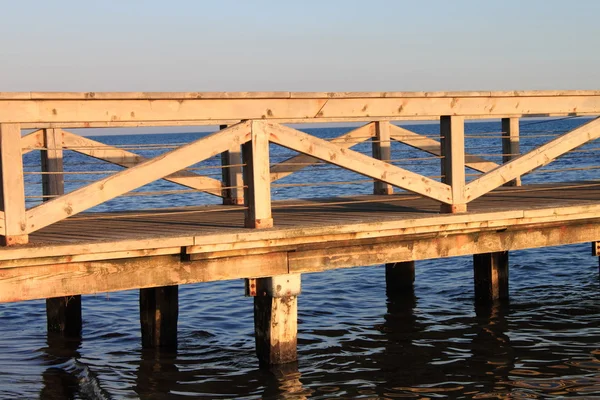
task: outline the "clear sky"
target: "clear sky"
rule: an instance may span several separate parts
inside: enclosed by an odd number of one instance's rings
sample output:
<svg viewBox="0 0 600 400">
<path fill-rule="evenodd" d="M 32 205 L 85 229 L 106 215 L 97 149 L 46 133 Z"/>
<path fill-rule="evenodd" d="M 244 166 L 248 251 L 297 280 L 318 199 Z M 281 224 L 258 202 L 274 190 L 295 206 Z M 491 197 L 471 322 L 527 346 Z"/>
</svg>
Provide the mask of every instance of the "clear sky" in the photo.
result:
<svg viewBox="0 0 600 400">
<path fill-rule="evenodd" d="M 398 91 L 550 89 L 600 89 L 600 0 L 472 0 L 339 0 L 263 0 L 98 0 L 0 0 L 0 91 Z"/>
</svg>

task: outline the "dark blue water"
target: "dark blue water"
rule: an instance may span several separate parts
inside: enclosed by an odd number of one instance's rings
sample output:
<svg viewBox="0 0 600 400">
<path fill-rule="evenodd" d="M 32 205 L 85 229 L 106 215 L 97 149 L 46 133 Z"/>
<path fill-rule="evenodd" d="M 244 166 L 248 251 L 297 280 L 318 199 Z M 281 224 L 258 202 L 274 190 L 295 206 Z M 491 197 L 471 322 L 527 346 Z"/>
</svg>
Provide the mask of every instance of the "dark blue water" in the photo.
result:
<svg viewBox="0 0 600 400">
<path fill-rule="evenodd" d="M 267 371 L 259 369 L 254 353 L 252 299 L 243 297 L 243 281 L 231 281 L 182 286 L 180 292 L 179 345 L 176 352 L 141 350 L 137 290 L 83 297 L 84 330 L 81 341 L 46 336 L 44 301 L 0 305 L 0 398 L 80 399 L 261 398 L 541 398 L 600 395 L 600 317 L 598 261 L 591 253 L 589 244 L 567 246 L 510 253 L 510 303 L 486 308 L 476 307 L 473 300 L 473 278 L 471 257 L 465 257 L 418 262 L 415 291 L 396 298 L 386 296 L 384 267 L 363 267 L 303 275 L 303 292 L 299 299 L 299 363 Z M 524 183 L 597 179 L 598 154 L 593 143 L 524 178 Z M 167 196 L 124 196 L 96 208 L 95 211 L 215 203 L 219 200 L 208 195 L 184 193 Z M 273 197 L 278 199 L 371 193 L 372 183 L 359 182 L 354 184 L 307 187 L 274 186 Z M 526 151 L 586 121 L 579 118 L 541 123 L 522 120 L 522 149 Z M 473 136 L 466 140 L 469 153 L 490 154 L 500 152 L 499 123 L 468 123 L 467 133 Z M 358 175 L 321 164 L 293 175 L 277 183 L 333 182 L 365 180 Z M 392 157 L 398 165 L 432 176 L 439 175 L 439 159 L 403 161 L 428 156 L 424 153 L 395 144 Z M 204 135 L 196 134 L 98 137 L 99 141 L 119 145 L 184 143 Z M 66 152 L 66 171 L 115 171 L 119 168 Z M 103 176 L 99 173 L 90 175 L 67 175 L 67 191 Z M 320 137 L 337 137 L 349 128 L 310 129 Z M 27 195 L 40 196 L 38 175 L 28 175 Z M 435 123 L 408 127 L 417 132 L 434 135 L 440 130 Z M 181 188 L 161 181 L 140 191 L 161 191 Z M 294 155 L 288 150 L 273 147 L 273 163 Z M 39 171 L 37 154 L 26 156 L 26 171 Z M 169 149 L 156 148 L 136 151 L 149 157 Z M 195 167 L 217 166 L 220 162 L 216 157 Z M 371 144 L 360 144 L 354 148 L 368 154 Z M 220 169 L 197 171 L 219 175 Z M 41 200 L 30 196 L 29 207 Z M 588 167 L 585 171 L 564 170 L 576 167 Z M 500 162 L 499 155 L 489 159 Z"/>
</svg>

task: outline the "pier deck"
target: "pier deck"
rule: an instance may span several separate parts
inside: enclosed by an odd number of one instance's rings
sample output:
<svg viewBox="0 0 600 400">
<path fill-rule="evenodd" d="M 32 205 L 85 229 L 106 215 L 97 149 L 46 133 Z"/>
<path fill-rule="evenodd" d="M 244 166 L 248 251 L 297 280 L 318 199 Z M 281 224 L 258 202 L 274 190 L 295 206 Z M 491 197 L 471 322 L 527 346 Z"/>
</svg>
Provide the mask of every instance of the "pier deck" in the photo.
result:
<svg viewBox="0 0 600 400">
<path fill-rule="evenodd" d="M 178 284 L 245 278 L 246 294 L 253 296 L 257 353 L 262 364 L 278 364 L 296 361 L 297 297 L 301 292 L 301 274 L 346 267 L 385 264 L 387 290 L 392 293 L 410 292 L 414 281 L 414 261 L 473 254 L 475 299 L 488 304 L 508 299 L 508 251 L 594 241 L 593 249 L 600 254 L 600 180 L 596 175 L 600 148 L 593 145 L 600 137 L 600 91 L 513 91 L 509 92 L 229 93 L 0 93 L 0 303 L 45 298 L 49 331 L 78 336 L 81 331 L 81 295 L 139 288 L 142 346 L 173 346 L 177 344 Z M 113 145 L 97 141 L 69 128 L 219 126 L 185 143 Z M 195 207 L 155 210 L 133 209 L 149 202 L 127 201 L 129 212 L 89 213 L 95 207 L 122 196 L 181 196 L 192 193 L 195 200 L 215 195 L 222 206 L 193 201 Z M 344 198 L 274 201 L 272 188 L 359 184 L 372 183 L 372 195 L 359 195 L 349 187 Z M 337 137 L 328 137 L 287 124 L 346 122 L 354 127 Z M 527 117 L 587 117 L 561 129 L 546 131 L 519 119 Z M 408 120 L 432 120 L 438 125 L 428 134 L 415 132 L 397 123 Z M 498 127 L 477 132 L 466 120 L 499 120 Z M 520 186 L 524 182 L 549 182 L 528 176 L 537 173 L 563 183 Z M 312 168 L 284 183 L 273 183 L 308 167 Z M 353 182 L 336 178 L 358 175 L 365 179 Z"/>
<path fill-rule="evenodd" d="M 10 301 L 206 281 L 269 276 L 275 274 L 314 272 L 338 268 L 547 246 L 600 240 L 600 228 L 593 227 L 600 222 L 600 184 L 588 181 L 500 188 L 473 201 L 467 214 L 439 214 L 439 205 L 433 200 L 409 194 L 365 196 L 273 202 L 274 227 L 259 232 L 244 228 L 244 207 L 213 206 L 178 208 L 137 212 L 80 214 L 31 234 L 29 245 L 0 249 L 0 301 Z M 126 266 L 108 275 L 101 274 L 103 262 Z M 132 275 L 131 267 L 153 272 L 152 277 Z M 158 257 L 159 264 L 148 261 L 151 256 Z M 50 270 L 63 272 L 53 275 Z"/>
</svg>

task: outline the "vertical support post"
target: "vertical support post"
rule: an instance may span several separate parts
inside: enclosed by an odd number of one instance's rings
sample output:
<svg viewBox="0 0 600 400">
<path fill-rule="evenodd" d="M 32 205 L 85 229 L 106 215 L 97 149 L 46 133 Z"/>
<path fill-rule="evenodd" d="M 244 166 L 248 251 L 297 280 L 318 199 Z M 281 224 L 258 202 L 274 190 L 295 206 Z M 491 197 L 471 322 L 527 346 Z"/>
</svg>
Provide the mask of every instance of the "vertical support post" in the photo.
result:
<svg viewBox="0 0 600 400">
<path fill-rule="evenodd" d="M 386 286 L 388 295 L 395 294 L 399 294 L 402 292 L 412 292 L 414 286 L 415 276 L 415 262 L 412 261 L 405 262 L 389 263 L 385 265 L 386 270 L 385 274 L 386 278 Z"/>
<path fill-rule="evenodd" d="M 0 209 L 4 214 L 4 228 L 0 237 L 0 244 L 6 246 L 24 244 L 28 243 L 28 236 L 26 233 L 26 217 L 23 162 L 21 143 L 21 133 L 20 124 L 14 123 L 5 124 L 1 122 L 0 127 Z"/>
<path fill-rule="evenodd" d="M 509 273 L 508 269 L 509 265 L 507 251 L 478 254 L 473 255 L 474 269 L 475 297 L 477 302 L 487 303 L 496 301 L 507 300 L 509 296 Z"/>
<path fill-rule="evenodd" d="M 391 149 L 390 126 L 390 121 L 375 121 L 376 135 L 372 139 L 372 150 L 373 158 L 383 161 L 388 162 L 391 160 Z M 374 181 L 374 195 L 388 195 L 393 194 L 393 186 L 381 181 Z"/>
<path fill-rule="evenodd" d="M 146 348 L 157 347 L 177 348 L 177 342 L 178 300 L 178 285 L 161 287 L 140 289 L 140 316 L 142 336 L 142 347 Z"/>
<path fill-rule="evenodd" d="M 44 149 L 41 152 L 42 187 L 44 196 L 58 196 L 64 194 L 64 182 L 63 153 L 62 144 L 63 142 L 61 129 L 44 129 L 43 134 Z M 52 298 L 46 298 L 47 331 L 61 334 L 67 337 L 77 337 L 81 335 L 82 326 L 81 295 Z M 44 201 L 50 200 L 52 197 L 44 197 Z"/>
<path fill-rule="evenodd" d="M 256 121 L 252 121 L 251 136 L 251 140 L 242 145 L 242 153 L 244 164 L 244 181 L 246 185 L 246 189 L 244 193 L 245 205 L 247 207 L 245 211 L 245 226 L 248 228 L 269 228 L 273 227 L 273 220 L 271 210 L 271 197 L 270 174 L 269 151 L 269 137 L 262 124 Z"/>
<path fill-rule="evenodd" d="M 452 205 L 442 204 L 441 208 L 441 212 L 446 213 L 455 213 L 466 212 L 467 208 L 465 196 L 465 149 L 464 126 L 464 117 L 460 116 L 442 116 L 440 119 L 440 134 L 441 152 L 443 157 L 441 161 L 442 182 L 451 186 L 452 192 Z"/>
<path fill-rule="evenodd" d="M 222 173 L 222 181 L 225 188 L 223 191 L 223 204 L 228 205 L 244 205 L 244 197 L 242 161 L 241 149 L 239 145 L 233 145 L 228 151 L 221 153 Z M 221 130 L 227 128 L 227 125 L 220 125 Z"/>
<path fill-rule="evenodd" d="M 289 274 L 265 278 L 256 279 L 256 294 L 254 298 L 254 315 L 256 350 L 260 365 L 272 365 L 289 363 L 297 360 L 297 297 L 301 291 L 301 274 Z"/>
<path fill-rule="evenodd" d="M 502 134 L 502 151 L 503 155 L 502 157 L 503 163 L 506 163 L 513 159 L 518 158 L 520 153 L 519 132 L 519 118 L 515 117 L 511 118 L 502 118 L 501 122 Z M 504 184 L 504 186 L 521 186 L 521 178 L 519 177 Z"/>
<path fill-rule="evenodd" d="M 595 256 L 599 257 L 598 259 L 599 261 L 599 275 L 600 277 L 600 242 L 592 242 L 592 255 Z"/>
</svg>

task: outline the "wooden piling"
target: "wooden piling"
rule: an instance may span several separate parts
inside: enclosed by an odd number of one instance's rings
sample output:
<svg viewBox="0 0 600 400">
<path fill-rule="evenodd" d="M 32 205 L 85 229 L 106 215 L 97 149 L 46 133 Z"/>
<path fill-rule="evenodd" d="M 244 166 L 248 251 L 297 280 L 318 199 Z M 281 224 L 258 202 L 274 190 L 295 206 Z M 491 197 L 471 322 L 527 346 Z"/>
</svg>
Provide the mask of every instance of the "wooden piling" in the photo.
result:
<svg viewBox="0 0 600 400">
<path fill-rule="evenodd" d="M 244 168 L 243 179 L 246 185 L 246 189 L 244 193 L 245 204 L 247 208 L 245 212 L 245 226 L 248 228 L 269 228 L 273 227 L 273 220 L 271 212 L 271 189 L 269 155 L 269 141 L 267 133 L 262 128 L 262 126 L 253 121 L 252 126 L 251 140 L 242 145 L 242 155 L 245 166 Z"/>
<path fill-rule="evenodd" d="M 9 246 L 29 243 L 26 226 L 26 215 L 25 200 L 23 167 L 21 143 L 21 131 L 20 124 L 14 123 L 0 123 L 0 210 L 4 215 L 4 229 L 0 237 L 1 245 Z"/>
<path fill-rule="evenodd" d="M 504 300 L 507 300 L 509 296 L 509 290 L 508 251 L 500 251 L 491 253 L 477 254 L 473 255 L 474 269 L 475 297 L 477 302 L 485 303 Z"/>
<path fill-rule="evenodd" d="M 43 145 L 44 149 L 40 152 L 42 176 L 42 191 L 44 196 L 58 196 L 64 194 L 63 156 L 62 141 L 62 130 L 50 128 L 43 130 Z M 47 331 L 61 334 L 71 337 L 75 337 L 81 335 L 82 325 L 82 302 L 80 295 L 60 297 L 46 299 Z M 44 201 L 50 200 L 53 197 L 44 197 Z"/>
<path fill-rule="evenodd" d="M 157 347 L 163 347 L 176 348 L 177 344 L 178 297 L 178 286 L 168 286 L 140 289 L 140 316 L 142 336 L 142 347 L 146 348 Z"/>
<path fill-rule="evenodd" d="M 441 208 L 441 212 L 446 213 L 457 213 L 466 212 L 467 208 L 465 196 L 465 151 L 464 128 L 464 117 L 460 116 L 440 116 L 440 138 L 442 158 L 441 163 L 442 182 L 451 186 L 452 196 L 452 204 L 442 204 Z"/>
<path fill-rule="evenodd" d="M 514 117 L 512 118 L 501 118 L 502 136 L 502 151 L 503 155 L 502 157 L 503 163 L 506 163 L 513 159 L 517 158 L 520 154 L 519 131 L 519 118 Z M 521 186 L 521 178 L 519 177 L 504 184 L 504 186 Z"/>
<path fill-rule="evenodd" d="M 388 162 L 391 160 L 391 149 L 390 126 L 390 121 L 377 121 L 375 124 L 376 129 L 375 136 L 372 141 L 372 148 L 373 158 L 383 161 Z M 374 195 L 386 195 L 393 194 L 393 186 L 382 181 L 374 180 Z"/>
<path fill-rule="evenodd" d="M 389 263 L 385 265 L 386 288 L 389 295 L 399 294 L 406 291 L 412 291 L 414 286 L 415 276 L 415 262 L 412 261 L 405 262 Z"/>
<path fill-rule="evenodd" d="M 300 274 L 290 274 L 267 278 L 256 279 L 256 291 L 254 299 L 254 315 L 256 352 L 261 365 L 272 365 L 289 363 L 297 360 L 297 297 L 301 291 Z"/>
<path fill-rule="evenodd" d="M 243 171 L 242 165 L 243 163 L 240 145 L 234 143 L 228 151 L 221 153 L 222 172 L 223 198 L 223 204 L 228 205 L 244 205 Z M 227 125 L 220 125 L 221 130 L 227 128 Z"/>
</svg>

